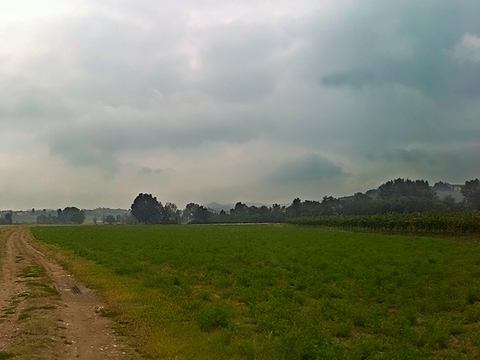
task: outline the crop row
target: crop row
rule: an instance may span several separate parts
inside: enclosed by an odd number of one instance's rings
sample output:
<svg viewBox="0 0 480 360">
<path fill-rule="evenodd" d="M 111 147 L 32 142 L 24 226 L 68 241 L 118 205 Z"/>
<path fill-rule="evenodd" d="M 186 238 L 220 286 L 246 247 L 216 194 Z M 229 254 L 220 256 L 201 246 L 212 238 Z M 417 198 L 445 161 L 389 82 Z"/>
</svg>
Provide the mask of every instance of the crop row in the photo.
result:
<svg viewBox="0 0 480 360">
<path fill-rule="evenodd" d="M 401 214 L 371 215 L 343 216 L 330 216 L 314 217 L 292 218 L 286 219 L 286 222 L 291 224 L 354 229 L 419 232 L 471 233 L 476 233 L 480 232 L 480 211 L 456 213 L 423 213 Z"/>
</svg>

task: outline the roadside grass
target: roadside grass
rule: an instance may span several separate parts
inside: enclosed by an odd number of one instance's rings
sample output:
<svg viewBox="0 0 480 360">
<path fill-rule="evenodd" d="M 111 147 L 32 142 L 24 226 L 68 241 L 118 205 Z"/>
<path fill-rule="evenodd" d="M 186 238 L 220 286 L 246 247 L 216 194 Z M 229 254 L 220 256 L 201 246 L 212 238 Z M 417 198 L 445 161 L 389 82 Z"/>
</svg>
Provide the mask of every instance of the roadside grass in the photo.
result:
<svg viewBox="0 0 480 360">
<path fill-rule="evenodd" d="M 12 226 L 7 226 L 3 225 L 5 226 L 0 226 L 0 272 L 2 268 L 2 264 L 5 254 L 5 246 L 6 240 L 14 230 L 15 228 Z"/>
<path fill-rule="evenodd" d="M 475 235 L 460 238 L 428 237 L 357 233 L 285 225 L 223 226 L 195 226 L 35 227 L 32 232 L 46 250 L 89 286 L 97 288 L 110 304 L 107 313 L 117 321 L 119 334 L 130 336 L 144 355 L 155 358 L 199 359 L 369 359 L 444 358 L 467 359 L 480 357 L 480 246 Z"/>
</svg>

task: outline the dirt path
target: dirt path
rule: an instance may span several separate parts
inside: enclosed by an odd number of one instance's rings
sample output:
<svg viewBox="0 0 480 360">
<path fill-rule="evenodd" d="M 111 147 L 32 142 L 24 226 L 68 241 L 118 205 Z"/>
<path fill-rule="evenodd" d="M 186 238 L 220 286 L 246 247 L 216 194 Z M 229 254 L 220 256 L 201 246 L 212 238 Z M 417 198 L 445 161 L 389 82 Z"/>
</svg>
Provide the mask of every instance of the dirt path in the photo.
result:
<svg viewBox="0 0 480 360">
<path fill-rule="evenodd" d="M 77 281 L 60 266 L 32 247 L 28 241 L 30 235 L 28 229 L 17 227 L 8 230 L 5 246 L 5 252 L 2 262 L 2 275 L 0 285 L 0 358 L 23 359 L 58 359 L 67 360 L 71 359 L 112 360 L 122 359 L 122 346 L 117 344 L 111 320 L 101 315 L 105 308 L 94 293 Z"/>
</svg>

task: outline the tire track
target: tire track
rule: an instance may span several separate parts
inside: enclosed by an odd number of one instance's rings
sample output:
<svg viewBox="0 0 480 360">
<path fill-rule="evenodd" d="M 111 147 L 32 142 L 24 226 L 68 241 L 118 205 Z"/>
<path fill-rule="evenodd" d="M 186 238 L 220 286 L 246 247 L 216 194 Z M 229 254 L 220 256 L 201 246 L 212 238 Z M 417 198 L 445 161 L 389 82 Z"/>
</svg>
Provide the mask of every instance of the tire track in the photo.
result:
<svg viewBox="0 0 480 360">
<path fill-rule="evenodd" d="M 78 281 L 58 264 L 33 247 L 29 242 L 30 236 L 28 229 L 21 227 L 11 229 L 6 239 L 2 270 L 0 293 L 0 351 L 13 356 L 12 359 L 57 359 L 120 360 L 123 354 L 122 347 L 117 344 L 111 320 L 100 315 L 104 306 L 95 293 Z"/>
</svg>

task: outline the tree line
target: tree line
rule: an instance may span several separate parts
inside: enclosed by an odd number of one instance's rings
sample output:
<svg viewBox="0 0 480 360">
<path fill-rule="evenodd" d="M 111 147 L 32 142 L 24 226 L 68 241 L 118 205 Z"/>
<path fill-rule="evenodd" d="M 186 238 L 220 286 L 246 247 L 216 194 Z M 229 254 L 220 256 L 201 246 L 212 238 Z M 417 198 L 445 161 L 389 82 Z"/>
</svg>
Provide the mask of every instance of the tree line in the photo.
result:
<svg viewBox="0 0 480 360">
<path fill-rule="evenodd" d="M 480 185 L 478 179 L 466 181 L 461 190 L 464 200 L 458 203 L 451 195 L 441 198 L 437 195 L 437 191 L 452 190 L 449 184 L 438 182 L 432 188 L 427 181 L 397 178 L 380 185 L 377 189 L 364 193 L 357 193 L 352 196 L 340 198 L 325 196 L 321 201 L 294 199 L 291 205 L 285 207 L 275 203 L 270 207 L 264 206 L 249 206 L 239 201 L 229 212 L 224 211 L 216 212 L 196 203 L 189 203 L 182 211 L 173 203 L 163 204 L 150 194 L 140 193 L 135 199 L 130 209 L 131 214 L 139 223 L 150 224 L 207 223 L 252 222 L 282 222 L 287 218 L 324 216 L 343 215 L 375 215 L 396 213 L 401 214 L 429 212 L 447 213 L 480 210 Z"/>
<path fill-rule="evenodd" d="M 431 187 L 427 181 L 421 180 L 412 180 L 399 178 L 384 183 L 376 189 L 363 193 L 359 192 L 351 196 L 338 198 L 331 196 L 324 196 L 322 200 L 307 200 L 303 201 L 296 197 L 288 207 L 277 204 L 270 206 L 250 206 L 238 201 L 233 208 L 228 211 L 217 212 L 195 203 L 189 203 L 182 211 L 174 203 L 168 202 L 164 205 L 152 195 L 140 193 L 134 200 L 130 208 L 130 214 L 105 216 L 102 223 L 115 224 L 113 223 L 130 224 L 142 223 L 147 224 L 169 224 L 236 223 L 248 222 L 261 223 L 283 222 L 288 218 L 342 215 L 371 215 L 420 213 L 427 212 L 448 213 L 480 210 L 480 183 L 478 179 L 467 181 L 461 188 L 463 200 L 458 202 L 450 195 L 440 198 L 436 192 L 448 193 L 453 190 L 448 183 L 439 182 Z M 82 224 L 85 220 L 85 211 L 74 207 L 67 207 L 63 209 L 58 209 L 56 215 L 41 213 L 37 218 L 37 224 Z M 0 224 L 12 224 L 12 213 L 8 213 L 0 218 Z M 99 219 L 94 216 L 94 224 Z"/>
<path fill-rule="evenodd" d="M 76 207 L 67 207 L 64 209 L 57 209 L 57 217 L 51 214 L 47 214 L 43 213 L 38 216 L 36 220 L 38 224 L 83 224 L 85 220 L 85 211 L 81 210 Z"/>
<path fill-rule="evenodd" d="M 146 224 L 168 224 L 191 223 L 195 224 L 208 223 L 249 222 L 282 222 L 285 218 L 286 211 L 285 207 L 275 204 L 271 207 L 263 206 L 259 207 L 247 205 L 239 202 L 228 212 L 223 211 L 218 212 L 212 211 L 204 206 L 191 202 L 181 211 L 174 203 L 167 203 L 164 205 L 150 194 L 146 194 L 140 193 L 135 199 L 130 210 L 131 214 L 138 222 Z"/>
</svg>

